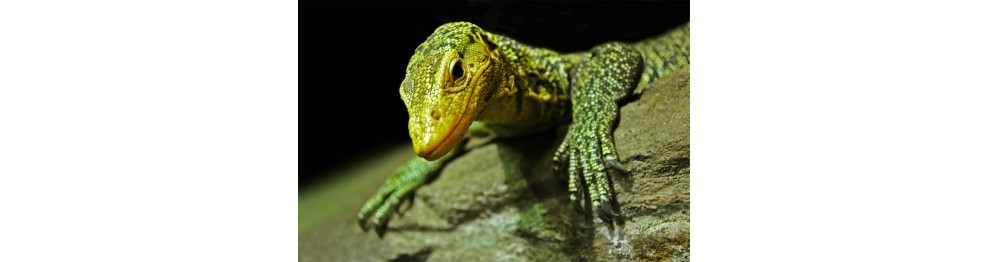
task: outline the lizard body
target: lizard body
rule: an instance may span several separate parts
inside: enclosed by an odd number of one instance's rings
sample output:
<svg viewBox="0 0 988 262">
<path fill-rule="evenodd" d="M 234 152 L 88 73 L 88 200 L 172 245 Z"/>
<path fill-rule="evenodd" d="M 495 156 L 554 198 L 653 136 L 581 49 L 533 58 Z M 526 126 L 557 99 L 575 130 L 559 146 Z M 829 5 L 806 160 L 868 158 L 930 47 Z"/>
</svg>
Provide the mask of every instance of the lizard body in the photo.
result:
<svg viewBox="0 0 988 262">
<path fill-rule="evenodd" d="M 607 171 L 608 167 L 619 172 L 627 172 L 620 164 L 612 138 L 612 131 L 618 115 L 618 104 L 630 97 L 640 94 L 654 81 L 684 66 L 689 64 L 689 23 L 657 37 L 631 44 L 610 42 L 599 45 L 586 52 L 561 54 L 552 50 L 526 45 L 508 37 L 487 32 L 468 22 L 456 22 L 442 25 L 417 48 L 406 69 L 406 76 L 400 87 L 400 94 L 409 112 L 409 133 L 417 156 L 398 169 L 358 213 L 359 224 L 365 231 L 369 225 L 382 237 L 388 219 L 406 199 L 449 161 L 461 153 L 464 137 L 493 135 L 505 137 L 534 133 L 572 121 L 566 136 L 553 157 L 553 171 L 567 175 L 571 202 L 579 210 L 591 210 L 612 229 L 614 224 L 623 224 Z"/>
</svg>

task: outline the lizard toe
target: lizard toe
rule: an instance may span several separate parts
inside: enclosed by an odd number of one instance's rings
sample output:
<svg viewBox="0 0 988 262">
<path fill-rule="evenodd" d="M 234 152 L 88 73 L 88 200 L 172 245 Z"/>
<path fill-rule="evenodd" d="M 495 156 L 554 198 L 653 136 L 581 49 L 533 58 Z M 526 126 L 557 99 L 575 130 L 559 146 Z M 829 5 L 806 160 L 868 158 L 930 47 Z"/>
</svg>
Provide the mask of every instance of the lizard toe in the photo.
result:
<svg viewBox="0 0 988 262">
<path fill-rule="evenodd" d="M 383 237 L 384 233 L 386 230 L 388 221 L 397 210 L 404 200 L 405 202 L 414 190 L 414 186 L 403 186 L 398 188 L 393 193 L 389 194 L 387 198 L 378 208 L 371 219 L 371 223 L 375 231 L 379 237 Z"/>
<path fill-rule="evenodd" d="M 378 237 L 383 238 L 392 212 L 388 212 L 383 206 L 382 208 L 378 210 L 370 220 L 368 226 L 372 228 Z"/>
<path fill-rule="evenodd" d="M 552 163 L 552 169 L 554 173 L 558 176 L 563 177 L 562 174 L 566 173 L 566 168 L 570 162 L 570 152 L 568 144 L 564 141 L 557 149 L 553 156 Z"/>
<path fill-rule="evenodd" d="M 357 215 L 357 222 L 361 229 L 365 232 L 367 231 L 372 221 L 374 221 L 380 208 L 393 193 L 393 187 L 389 186 L 384 186 L 369 200 L 363 205 Z"/>
<path fill-rule="evenodd" d="M 622 175 L 626 175 L 630 172 L 622 166 L 616 153 L 616 148 L 613 140 L 609 134 L 610 130 L 609 128 L 599 128 L 597 135 L 599 137 L 600 143 L 601 151 L 604 156 L 604 159 L 611 168 L 616 171 Z"/>
</svg>

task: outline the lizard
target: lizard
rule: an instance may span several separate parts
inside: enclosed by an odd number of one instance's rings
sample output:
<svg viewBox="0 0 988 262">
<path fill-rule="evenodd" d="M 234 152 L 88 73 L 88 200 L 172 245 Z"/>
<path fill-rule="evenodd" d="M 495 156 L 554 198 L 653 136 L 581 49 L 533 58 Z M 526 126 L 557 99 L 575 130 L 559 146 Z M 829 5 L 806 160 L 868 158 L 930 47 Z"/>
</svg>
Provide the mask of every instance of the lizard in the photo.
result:
<svg viewBox="0 0 988 262">
<path fill-rule="evenodd" d="M 508 137 L 532 134 L 570 122 L 565 138 L 555 151 L 552 161 L 552 172 L 567 179 L 569 198 L 574 208 L 592 218 L 594 214 L 614 232 L 614 226 L 621 226 L 623 221 L 608 171 L 624 174 L 630 173 L 619 161 L 612 135 L 619 113 L 619 105 L 641 94 L 656 80 L 689 64 L 689 22 L 658 36 L 633 43 L 615 41 L 603 43 L 583 52 L 561 53 L 550 49 L 527 45 L 509 37 L 489 32 L 470 22 L 452 22 L 441 25 L 416 49 L 408 63 L 399 92 L 409 114 L 408 130 L 416 156 L 397 168 L 378 190 L 358 211 L 357 221 L 363 232 L 372 227 L 379 237 L 383 237 L 388 220 L 406 202 L 410 205 L 415 190 L 435 177 L 444 165 L 463 153 L 465 141 L 471 137 Z"/>
</svg>

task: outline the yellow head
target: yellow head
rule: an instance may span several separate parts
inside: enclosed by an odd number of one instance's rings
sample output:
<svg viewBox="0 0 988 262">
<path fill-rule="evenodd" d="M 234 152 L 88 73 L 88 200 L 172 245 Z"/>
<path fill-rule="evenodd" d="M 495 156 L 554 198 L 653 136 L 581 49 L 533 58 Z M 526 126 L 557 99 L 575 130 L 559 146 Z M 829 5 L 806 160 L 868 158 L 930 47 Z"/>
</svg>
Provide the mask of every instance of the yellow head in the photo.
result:
<svg viewBox="0 0 988 262">
<path fill-rule="evenodd" d="M 465 134 L 469 126 L 506 81 L 502 81 L 505 75 L 504 64 L 500 61 L 496 45 L 478 26 L 465 22 L 456 22 L 442 25 L 417 48 L 406 69 L 406 75 L 400 87 L 400 93 L 409 114 L 409 132 L 416 155 L 429 160 L 434 160 L 448 153 Z"/>
</svg>

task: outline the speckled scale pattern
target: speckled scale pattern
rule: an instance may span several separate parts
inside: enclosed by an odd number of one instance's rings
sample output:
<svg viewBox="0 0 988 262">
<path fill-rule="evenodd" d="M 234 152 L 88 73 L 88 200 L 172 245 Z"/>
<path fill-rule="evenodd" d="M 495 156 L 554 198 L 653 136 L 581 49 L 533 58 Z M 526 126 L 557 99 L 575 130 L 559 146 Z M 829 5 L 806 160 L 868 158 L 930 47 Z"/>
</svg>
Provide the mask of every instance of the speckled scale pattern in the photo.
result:
<svg viewBox="0 0 988 262">
<path fill-rule="evenodd" d="M 410 114 L 409 131 L 415 145 L 417 136 L 425 130 L 447 134 L 453 130 L 465 130 L 442 125 L 439 120 L 450 114 L 475 122 L 468 131 L 459 134 L 457 145 L 442 157 L 432 161 L 416 157 L 399 169 L 361 210 L 357 217 L 362 228 L 373 226 L 379 235 L 383 233 L 387 220 L 401 203 L 451 159 L 459 155 L 464 133 L 487 134 L 513 136 L 533 133 L 571 121 L 566 137 L 553 156 L 553 170 L 569 178 L 568 189 L 574 207 L 600 219 L 611 229 L 616 240 L 623 222 L 609 172 L 629 173 L 620 163 L 612 136 L 621 101 L 640 94 L 656 80 L 689 64 L 689 23 L 656 37 L 632 44 L 616 42 L 603 43 L 586 52 L 562 54 L 549 49 L 529 46 L 508 37 L 484 31 L 474 24 L 463 22 L 443 24 L 418 47 L 409 62 L 400 92 Z M 453 73 L 457 60 L 463 62 L 463 77 Z"/>
<path fill-rule="evenodd" d="M 529 46 L 504 36 L 489 33 L 485 34 L 498 48 L 499 55 L 506 61 L 507 67 L 512 75 L 510 84 L 517 90 L 493 101 L 477 119 L 488 124 L 499 136 L 511 136 L 528 134 L 544 130 L 566 122 L 570 119 L 569 110 L 571 106 L 568 73 L 572 66 L 557 52 L 547 49 Z"/>
<path fill-rule="evenodd" d="M 585 59 L 573 67 L 570 81 L 573 95 L 573 121 L 562 144 L 555 153 L 554 168 L 557 172 L 568 169 L 570 198 L 576 208 L 585 209 L 589 205 L 599 218 L 610 226 L 614 223 L 621 224 L 619 211 L 607 171 L 608 166 L 625 171 L 618 161 L 611 132 L 617 118 L 618 102 L 627 96 L 640 79 L 643 63 L 641 54 L 630 45 L 616 42 L 612 42 L 595 47 Z"/>
<path fill-rule="evenodd" d="M 633 44 L 633 45 L 643 56 L 645 64 L 641 80 L 633 93 L 636 95 L 640 94 L 650 86 L 652 82 L 690 63 L 689 58 L 690 39 L 689 38 L 690 25 L 688 23 L 662 35 Z"/>
</svg>

